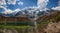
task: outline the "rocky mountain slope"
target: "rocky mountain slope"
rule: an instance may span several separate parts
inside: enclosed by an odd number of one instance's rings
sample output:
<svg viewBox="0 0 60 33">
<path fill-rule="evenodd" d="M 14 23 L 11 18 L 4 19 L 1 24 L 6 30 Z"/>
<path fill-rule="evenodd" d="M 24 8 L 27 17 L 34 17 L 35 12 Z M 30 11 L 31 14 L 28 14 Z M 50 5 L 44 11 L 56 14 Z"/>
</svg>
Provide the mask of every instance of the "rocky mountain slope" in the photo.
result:
<svg viewBox="0 0 60 33">
<path fill-rule="evenodd" d="M 56 10 L 54 11 L 56 12 L 52 12 L 49 16 L 44 15 L 39 18 L 41 19 L 38 19 L 39 25 L 38 24 L 39 32 L 42 33 L 60 33 L 60 11 Z"/>
</svg>

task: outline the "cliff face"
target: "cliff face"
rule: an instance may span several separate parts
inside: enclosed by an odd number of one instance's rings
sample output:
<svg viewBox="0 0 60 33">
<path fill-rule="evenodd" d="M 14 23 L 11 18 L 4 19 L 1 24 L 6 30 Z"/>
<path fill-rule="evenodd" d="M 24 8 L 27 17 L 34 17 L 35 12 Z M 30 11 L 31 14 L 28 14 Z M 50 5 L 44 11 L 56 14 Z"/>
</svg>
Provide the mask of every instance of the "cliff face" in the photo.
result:
<svg viewBox="0 0 60 33">
<path fill-rule="evenodd" d="M 1 15 L 0 16 L 0 22 L 29 22 L 30 20 L 26 17 L 5 17 Z"/>
</svg>

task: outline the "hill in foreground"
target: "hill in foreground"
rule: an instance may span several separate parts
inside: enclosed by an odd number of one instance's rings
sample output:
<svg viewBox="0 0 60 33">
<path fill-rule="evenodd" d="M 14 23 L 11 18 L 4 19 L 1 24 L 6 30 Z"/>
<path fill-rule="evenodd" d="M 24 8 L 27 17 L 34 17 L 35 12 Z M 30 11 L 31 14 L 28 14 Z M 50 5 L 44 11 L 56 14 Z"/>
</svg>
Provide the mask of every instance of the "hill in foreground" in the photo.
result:
<svg viewBox="0 0 60 33">
<path fill-rule="evenodd" d="M 40 33 L 60 33 L 60 11 L 55 10 L 57 11 L 56 12 L 52 12 L 49 16 L 44 15 L 41 17 L 40 18 L 39 20 L 38 18 L 39 22 L 38 20 L 39 23 L 38 28 Z"/>
</svg>

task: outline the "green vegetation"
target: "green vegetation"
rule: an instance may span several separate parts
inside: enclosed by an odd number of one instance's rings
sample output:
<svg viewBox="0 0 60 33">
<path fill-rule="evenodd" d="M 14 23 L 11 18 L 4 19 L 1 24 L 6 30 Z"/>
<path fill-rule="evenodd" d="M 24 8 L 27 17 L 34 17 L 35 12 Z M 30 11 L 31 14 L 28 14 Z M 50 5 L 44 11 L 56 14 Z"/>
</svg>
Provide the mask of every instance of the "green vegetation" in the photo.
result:
<svg viewBox="0 0 60 33">
<path fill-rule="evenodd" d="M 33 26 L 12 26 L 6 25 L 8 26 L 4 25 L 0 25 L 0 28 L 31 28 Z"/>
<path fill-rule="evenodd" d="M 0 23 L 0 25 L 7 25 L 18 26 L 33 26 L 35 24 L 32 22 L 3 22 L 5 23 Z"/>
</svg>

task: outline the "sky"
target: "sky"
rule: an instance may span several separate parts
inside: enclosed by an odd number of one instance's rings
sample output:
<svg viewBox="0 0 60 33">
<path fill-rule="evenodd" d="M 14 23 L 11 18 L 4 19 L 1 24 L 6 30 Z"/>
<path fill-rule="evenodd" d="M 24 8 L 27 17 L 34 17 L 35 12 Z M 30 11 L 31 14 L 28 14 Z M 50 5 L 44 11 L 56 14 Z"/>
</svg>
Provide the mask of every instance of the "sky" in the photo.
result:
<svg viewBox="0 0 60 33">
<path fill-rule="evenodd" d="M 60 0 L 49 0 L 49 1 L 46 7 L 50 8 L 58 6 L 58 1 Z"/>
<path fill-rule="evenodd" d="M 25 8 L 28 7 L 36 7 L 40 9 L 41 10 L 45 9 L 49 9 L 60 10 L 60 0 L 0 0 L 0 12 L 3 13 L 7 14 L 10 13 L 16 12 L 20 11 L 20 10 Z"/>
<path fill-rule="evenodd" d="M 38 0 L 38 6 L 40 10 L 47 9 L 59 10 L 60 10 L 60 0 Z"/>
<path fill-rule="evenodd" d="M 29 6 L 37 6 L 37 0 L 13 0 L 13 1 L 11 0 L 10 2 L 6 1 L 8 7 L 6 7 L 13 10 L 15 10 L 15 9 L 20 8 L 21 9 L 25 8 L 25 7 L 29 7 Z M 10 5 L 9 3 L 11 3 Z M 13 2 L 13 1 L 15 1 Z M 7 2 L 8 2 L 8 3 Z M 13 4 L 12 3 L 13 3 Z"/>
<path fill-rule="evenodd" d="M 17 12 L 25 8 L 32 7 L 36 7 L 37 5 L 37 0 L 0 0 L 0 13 L 6 13 L 4 14 L 12 13 L 16 11 Z"/>
</svg>

